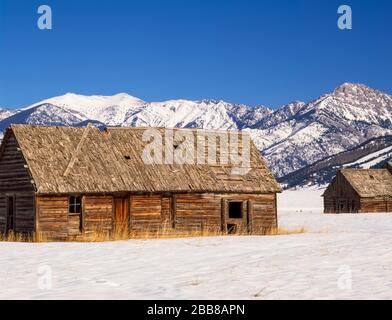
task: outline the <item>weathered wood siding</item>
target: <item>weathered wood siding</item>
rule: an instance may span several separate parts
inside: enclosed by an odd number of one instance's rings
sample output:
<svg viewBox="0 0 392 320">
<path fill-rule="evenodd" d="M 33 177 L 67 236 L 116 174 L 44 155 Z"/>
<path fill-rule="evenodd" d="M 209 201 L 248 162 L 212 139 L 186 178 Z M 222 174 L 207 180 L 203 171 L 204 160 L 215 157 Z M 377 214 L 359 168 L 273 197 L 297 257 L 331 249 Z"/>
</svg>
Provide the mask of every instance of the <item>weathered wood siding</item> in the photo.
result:
<svg viewBox="0 0 392 320">
<path fill-rule="evenodd" d="M 181 231 L 189 231 L 194 232 L 206 230 L 207 231 L 220 231 L 222 226 L 221 221 L 221 198 L 214 194 L 181 194 L 176 196 L 175 227 L 176 230 Z"/>
<path fill-rule="evenodd" d="M 360 198 L 349 182 L 345 179 L 343 175 L 339 172 L 329 185 L 324 194 L 324 213 L 356 213 L 360 212 Z"/>
<path fill-rule="evenodd" d="M 365 213 L 373 213 L 388 212 L 392 212 L 392 199 L 385 197 L 376 197 L 374 198 L 362 198 L 360 201 L 361 206 L 360 207 L 360 211 L 358 212 Z"/>
<path fill-rule="evenodd" d="M 257 195 L 251 194 L 176 194 L 164 195 L 132 195 L 128 197 L 130 205 L 129 209 L 130 215 L 129 226 L 132 233 L 156 232 L 163 229 L 163 231 L 182 234 L 200 232 L 222 234 L 229 232 L 228 226 L 235 226 L 236 232 L 247 232 L 253 234 L 263 234 L 269 229 L 277 227 L 276 194 Z M 103 232 L 109 232 L 113 230 L 114 220 L 114 196 L 83 196 L 81 224 L 78 215 L 69 215 L 68 210 L 68 196 L 38 196 L 36 201 L 37 205 L 37 230 L 42 233 L 45 238 L 58 240 L 65 239 L 96 231 Z M 241 202 L 242 210 L 242 218 L 230 218 L 228 214 L 229 202 Z"/>
<path fill-rule="evenodd" d="M 228 208 L 225 209 L 225 216 L 222 217 L 226 220 L 223 223 L 223 228 L 226 233 L 227 230 L 227 224 L 237 224 L 237 229 L 243 232 L 247 231 L 252 234 L 262 234 L 274 228 L 278 228 L 276 200 L 276 194 L 254 195 L 240 194 L 242 195 L 223 195 L 221 197 L 228 206 L 228 202 L 233 201 L 242 201 L 243 203 L 242 207 L 243 215 L 242 221 L 236 221 L 236 219 L 229 219 L 227 212 Z"/>
<path fill-rule="evenodd" d="M 277 214 L 277 210 L 276 195 L 274 194 L 265 195 L 256 196 L 253 198 L 249 198 L 253 206 L 253 210 L 252 233 L 257 234 L 263 233 L 268 230 L 272 228 L 278 228 Z"/>
<path fill-rule="evenodd" d="M 5 232 L 6 228 L 7 214 L 7 206 L 5 194 L 1 193 L 0 196 L 0 232 Z"/>
<path fill-rule="evenodd" d="M 4 137 L 3 143 L 0 149 L 0 232 L 4 232 L 6 228 L 7 214 L 7 196 L 13 196 L 15 200 L 14 223 L 14 231 L 19 232 L 34 232 L 34 201 L 35 197 L 34 192 L 34 187 L 31 181 L 31 178 L 24 159 L 14 135 L 11 131 L 7 131 Z"/>
<path fill-rule="evenodd" d="M 69 196 L 37 196 L 36 202 L 37 204 L 37 231 L 41 233 L 44 238 L 51 240 L 59 240 L 95 231 L 103 232 L 112 230 L 113 218 L 113 196 L 86 196 L 82 197 L 82 212 L 81 216 L 77 214 L 69 214 Z"/>
<path fill-rule="evenodd" d="M 85 232 L 98 231 L 111 231 L 113 224 L 113 196 L 84 196 L 83 199 L 83 209 L 82 215 L 83 225 L 82 227 Z"/>
<path fill-rule="evenodd" d="M 324 213 L 365 213 L 388 212 L 392 212 L 392 199 L 385 197 L 361 198 L 356 192 L 348 181 L 344 177 L 341 173 L 338 173 L 326 190 L 324 194 Z"/>
<path fill-rule="evenodd" d="M 167 200 L 163 201 L 162 195 L 132 195 L 130 198 L 130 205 L 131 203 L 130 212 L 131 216 L 130 221 L 131 231 L 134 232 L 156 231 L 162 227 L 163 222 L 167 219 L 168 211 L 169 209 L 166 207 L 169 205 Z"/>
<path fill-rule="evenodd" d="M 168 228 L 175 232 L 183 233 L 190 232 L 201 232 L 228 233 L 227 225 L 235 225 L 239 232 L 248 231 L 254 234 L 261 234 L 265 232 L 269 229 L 277 227 L 276 200 L 276 194 L 261 195 L 247 194 L 175 194 L 170 196 L 160 195 L 131 195 L 131 231 L 136 232 L 156 231 L 160 228 Z M 242 219 L 230 219 L 228 216 L 228 205 L 230 201 L 242 202 Z"/>
<path fill-rule="evenodd" d="M 37 196 L 36 201 L 36 206 L 37 222 L 36 224 L 37 232 L 41 234 L 44 239 L 55 240 L 64 240 L 68 238 L 70 229 L 73 230 L 72 224 L 69 223 L 68 210 L 68 204 L 69 198 L 66 196 Z"/>
</svg>

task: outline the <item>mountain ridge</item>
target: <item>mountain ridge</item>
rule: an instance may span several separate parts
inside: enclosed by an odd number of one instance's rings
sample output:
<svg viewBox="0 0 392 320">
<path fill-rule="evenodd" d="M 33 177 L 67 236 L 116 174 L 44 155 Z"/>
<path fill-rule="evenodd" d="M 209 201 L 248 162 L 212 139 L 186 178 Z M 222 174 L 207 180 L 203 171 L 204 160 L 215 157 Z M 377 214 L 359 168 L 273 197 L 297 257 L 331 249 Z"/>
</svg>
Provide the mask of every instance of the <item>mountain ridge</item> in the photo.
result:
<svg viewBox="0 0 392 320">
<path fill-rule="evenodd" d="M 243 130 L 248 131 L 273 172 L 279 179 L 319 161 L 323 158 L 333 156 L 355 147 L 370 139 L 392 134 L 392 96 L 362 84 L 344 83 L 331 92 L 325 94 L 307 103 L 300 101 L 294 101 L 276 109 L 271 109 L 262 105 L 255 107 L 250 107 L 244 104 L 235 104 L 220 100 L 207 99 L 199 100 L 188 100 L 184 99 L 155 102 L 148 102 L 125 93 L 121 93 L 111 96 L 94 95 L 86 96 L 70 93 L 60 96 L 46 99 L 19 110 L 0 109 L 0 132 L 12 123 L 24 123 L 42 125 L 59 125 L 80 126 L 92 122 L 98 126 L 134 126 L 179 127 L 228 130 Z"/>
</svg>

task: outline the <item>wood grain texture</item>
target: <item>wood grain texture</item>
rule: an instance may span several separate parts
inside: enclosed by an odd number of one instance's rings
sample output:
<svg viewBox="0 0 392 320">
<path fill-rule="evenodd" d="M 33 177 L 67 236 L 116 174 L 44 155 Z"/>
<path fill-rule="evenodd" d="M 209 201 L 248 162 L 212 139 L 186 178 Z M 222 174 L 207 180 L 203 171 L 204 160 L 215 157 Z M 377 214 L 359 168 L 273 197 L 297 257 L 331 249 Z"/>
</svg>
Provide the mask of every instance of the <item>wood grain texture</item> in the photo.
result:
<svg viewBox="0 0 392 320">
<path fill-rule="evenodd" d="M 329 185 L 324 193 L 324 213 L 363 213 L 388 212 L 392 212 L 391 202 L 392 200 L 392 176 L 387 169 L 370 169 L 366 170 L 360 169 L 346 169 L 338 172 L 336 176 Z"/>
<path fill-rule="evenodd" d="M 114 200 L 113 196 L 92 196 L 88 195 L 83 197 L 83 229 L 85 232 L 98 231 L 111 231 L 113 227 L 114 215 L 113 216 L 114 208 Z M 127 216 L 122 218 L 127 219 Z M 126 210 L 129 208 L 123 208 Z"/>
<path fill-rule="evenodd" d="M 195 151 L 193 161 L 185 164 L 149 162 L 145 151 L 149 142 L 143 139 L 143 134 L 148 130 L 154 129 L 157 134 L 164 136 L 167 132 L 161 128 L 108 128 L 105 133 L 94 127 L 34 126 L 26 125 L 11 125 L 11 130 L 16 137 L 36 186 L 38 194 L 84 194 L 136 192 L 150 193 L 209 192 L 275 193 L 282 191 L 247 132 L 236 132 L 211 131 L 192 129 L 173 129 L 174 133 L 193 137 L 193 142 L 199 141 L 200 137 L 216 146 L 212 152 L 207 144 L 200 151 L 203 157 L 216 159 L 211 162 L 197 163 Z M 235 163 L 226 161 L 228 155 L 240 155 L 244 152 L 242 144 L 245 140 L 249 150 L 249 163 L 245 162 L 240 175 L 237 171 Z M 227 138 L 230 144 L 226 152 L 221 149 L 227 144 Z M 163 144 L 164 151 L 173 145 L 166 145 L 165 138 Z M 199 146 L 195 144 L 193 149 L 199 151 Z"/>
<path fill-rule="evenodd" d="M 64 240 L 68 239 L 69 235 L 69 229 L 72 229 L 71 233 L 75 232 L 73 224 L 69 225 L 69 215 L 68 211 L 69 199 L 67 196 L 37 196 L 36 200 L 37 212 L 37 223 L 36 227 L 38 232 L 44 237 L 50 240 Z"/>
<path fill-rule="evenodd" d="M 204 193 L 200 194 L 176 194 L 169 203 L 168 197 L 160 195 L 135 195 L 131 196 L 131 218 L 132 230 L 144 230 L 148 229 L 154 231 L 161 227 L 167 220 L 167 205 L 163 206 L 162 204 L 172 203 L 172 214 L 170 220 L 174 232 L 206 232 L 227 233 L 229 224 L 237 226 L 237 230 L 248 230 L 249 233 L 256 234 L 262 234 L 267 230 L 277 226 L 276 216 L 275 195 L 233 194 L 220 194 Z M 230 201 L 242 201 L 243 218 L 239 219 L 229 219 L 227 207 Z"/>
<path fill-rule="evenodd" d="M 158 194 L 130 195 L 119 198 L 118 196 L 95 196 L 87 195 L 83 197 L 82 226 L 78 215 L 68 213 L 68 196 L 37 196 L 37 230 L 44 233 L 46 238 L 60 240 L 95 231 L 105 231 L 110 232 L 124 225 L 131 233 L 146 232 L 157 232 L 165 227 L 174 234 L 192 233 L 196 232 L 205 233 L 227 234 L 229 225 L 234 226 L 237 232 L 247 232 L 251 234 L 263 234 L 268 230 L 277 227 L 276 212 L 276 200 L 275 195 L 233 194 L 221 194 L 204 193 L 200 194 L 182 194 L 164 195 Z M 232 201 L 241 202 L 242 212 L 242 217 L 234 219 L 228 216 L 228 204 Z"/>
<path fill-rule="evenodd" d="M 19 144 L 11 130 L 7 130 L 4 137 L 0 150 L 0 232 L 6 231 L 7 211 L 7 197 L 12 196 L 15 202 L 14 207 L 14 232 L 30 233 L 34 231 L 35 217 L 34 201 L 35 197 L 34 193 L 35 191 L 32 179 L 27 168 L 25 159 L 19 148 Z"/>
</svg>

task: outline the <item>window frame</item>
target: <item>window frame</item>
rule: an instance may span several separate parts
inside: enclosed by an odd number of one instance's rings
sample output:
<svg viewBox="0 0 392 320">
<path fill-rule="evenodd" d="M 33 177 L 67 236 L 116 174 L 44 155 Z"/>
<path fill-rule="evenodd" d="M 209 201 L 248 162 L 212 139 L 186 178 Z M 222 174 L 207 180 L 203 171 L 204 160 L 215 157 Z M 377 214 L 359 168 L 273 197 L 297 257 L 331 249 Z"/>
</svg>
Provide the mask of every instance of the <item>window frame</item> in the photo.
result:
<svg viewBox="0 0 392 320">
<path fill-rule="evenodd" d="M 244 210 L 243 205 L 244 207 L 244 201 L 234 200 L 230 201 L 228 201 L 228 205 L 227 212 L 228 219 L 244 219 Z M 240 217 L 231 217 L 230 214 L 230 204 L 232 204 L 233 203 L 238 203 L 240 207 Z"/>
<path fill-rule="evenodd" d="M 82 213 L 83 204 L 83 200 L 82 196 L 69 196 L 68 201 L 68 215 L 81 215 Z M 73 208 L 73 210 L 70 209 Z M 76 209 L 79 208 L 79 210 Z"/>
</svg>

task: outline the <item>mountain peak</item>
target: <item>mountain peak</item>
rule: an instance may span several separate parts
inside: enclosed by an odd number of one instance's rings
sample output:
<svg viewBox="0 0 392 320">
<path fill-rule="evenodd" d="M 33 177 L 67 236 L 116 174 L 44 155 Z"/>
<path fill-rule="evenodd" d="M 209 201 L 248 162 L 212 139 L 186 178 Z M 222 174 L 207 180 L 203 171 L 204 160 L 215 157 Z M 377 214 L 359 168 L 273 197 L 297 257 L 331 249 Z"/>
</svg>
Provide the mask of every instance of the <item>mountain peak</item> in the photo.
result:
<svg viewBox="0 0 392 320">
<path fill-rule="evenodd" d="M 349 94 L 353 94 L 353 95 L 369 91 L 375 91 L 366 85 L 358 83 L 344 83 L 338 87 L 334 90 L 334 93 L 341 94 L 341 93 L 351 95 Z"/>
<path fill-rule="evenodd" d="M 192 100 L 173 100 L 157 102 L 145 102 L 124 92 L 108 96 L 100 95 L 82 95 L 69 92 L 64 95 L 44 100 L 24 109 L 8 111 L 0 110 L 0 133 L 12 123 L 24 123 L 40 125 L 65 125 L 82 126 L 90 122 L 110 126 L 134 126 L 171 128 L 176 127 L 228 130 L 249 130 L 256 145 L 263 154 L 277 177 L 283 177 L 325 158 L 352 148 L 372 138 L 383 136 L 392 135 L 392 96 L 362 84 L 352 83 L 344 83 L 332 92 L 327 93 L 308 103 L 294 101 L 277 109 L 272 110 L 262 106 L 252 107 L 242 104 L 234 104 L 220 100 L 208 99 L 196 101 Z"/>
<path fill-rule="evenodd" d="M 114 94 L 112 97 L 124 99 L 135 100 L 143 101 L 140 98 L 133 96 L 127 93 L 122 92 L 120 93 Z M 109 95 L 108 97 L 110 97 Z"/>
<path fill-rule="evenodd" d="M 66 94 L 48 99 L 46 100 L 51 100 L 55 99 L 57 100 L 66 99 L 64 100 L 71 99 L 75 99 L 82 100 L 80 99 L 86 100 L 93 99 L 97 100 L 98 99 L 110 101 L 111 100 L 125 99 L 127 100 L 142 101 L 140 98 L 136 97 L 124 92 L 116 93 L 118 94 L 108 95 L 84 95 L 71 92 L 67 92 Z"/>
</svg>

